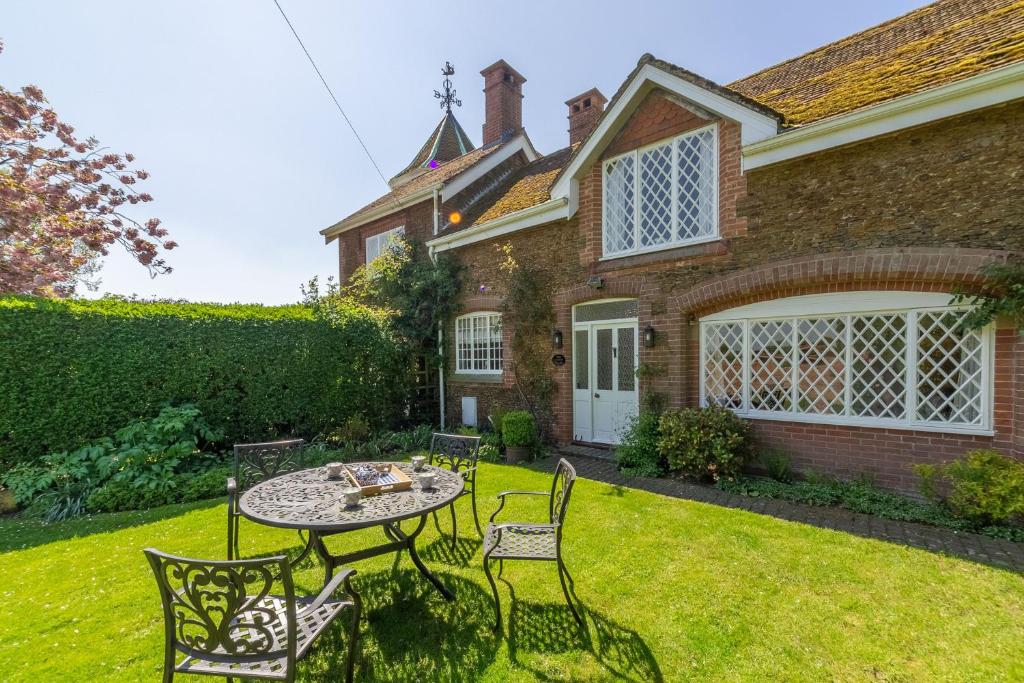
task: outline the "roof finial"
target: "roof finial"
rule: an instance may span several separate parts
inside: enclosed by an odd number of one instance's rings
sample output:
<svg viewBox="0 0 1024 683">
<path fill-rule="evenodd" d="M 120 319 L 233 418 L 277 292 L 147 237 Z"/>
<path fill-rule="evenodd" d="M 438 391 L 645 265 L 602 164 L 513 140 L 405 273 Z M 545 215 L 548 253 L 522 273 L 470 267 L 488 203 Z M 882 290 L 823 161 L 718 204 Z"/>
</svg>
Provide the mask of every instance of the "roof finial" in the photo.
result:
<svg viewBox="0 0 1024 683">
<path fill-rule="evenodd" d="M 461 106 L 462 102 L 456 96 L 456 92 L 449 77 L 455 74 L 455 69 L 447 60 L 441 73 L 445 77 L 442 84 L 443 92 L 436 90 L 434 92 L 434 97 L 440 100 L 440 106 L 445 109 L 450 115 L 452 105 Z"/>
</svg>

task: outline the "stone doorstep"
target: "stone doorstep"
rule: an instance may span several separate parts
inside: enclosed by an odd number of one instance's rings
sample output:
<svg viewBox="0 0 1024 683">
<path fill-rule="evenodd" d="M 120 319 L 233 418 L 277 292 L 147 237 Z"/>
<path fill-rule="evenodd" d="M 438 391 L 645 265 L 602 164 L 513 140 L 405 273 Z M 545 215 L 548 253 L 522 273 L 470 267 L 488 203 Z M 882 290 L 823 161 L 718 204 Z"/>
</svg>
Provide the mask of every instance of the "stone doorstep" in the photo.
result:
<svg viewBox="0 0 1024 683">
<path fill-rule="evenodd" d="M 556 448 L 554 453 L 571 461 L 580 477 L 618 486 L 643 490 L 658 494 L 762 514 L 782 519 L 945 554 L 1003 569 L 1024 573 L 1024 544 L 917 523 L 891 520 L 838 508 L 810 506 L 776 499 L 748 497 L 725 492 L 711 487 L 668 478 L 627 477 L 618 472 L 610 449 L 573 444 Z M 550 457 L 542 466 L 552 471 L 557 461 Z"/>
</svg>

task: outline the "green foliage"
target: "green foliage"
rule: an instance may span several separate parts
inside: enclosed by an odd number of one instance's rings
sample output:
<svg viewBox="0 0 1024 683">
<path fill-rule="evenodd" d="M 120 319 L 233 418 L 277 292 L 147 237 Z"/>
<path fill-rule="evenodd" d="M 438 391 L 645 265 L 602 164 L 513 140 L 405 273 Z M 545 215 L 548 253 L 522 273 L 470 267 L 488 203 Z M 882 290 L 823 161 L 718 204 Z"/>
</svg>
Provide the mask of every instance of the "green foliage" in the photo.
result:
<svg viewBox="0 0 1024 683">
<path fill-rule="evenodd" d="M 983 269 L 982 273 L 986 279 L 986 291 L 981 293 L 969 293 L 962 290 L 957 291 L 952 301 L 955 304 L 965 304 L 972 307 L 963 319 L 963 326 L 969 330 L 981 329 L 990 323 L 998 316 L 1007 316 L 1013 319 L 1018 329 L 1024 330 L 1024 263 L 1015 262 L 1002 264 L 991 264 Z"/>
<path fill-rule="evenodd" d="M 715 487 L 725 491 L 751 497 L 772 498 L 810 505 L 828 507 L 842 507 L 852 511 L 895 520 L 923 523 L 963 531 L 972 531 L 993 537 L 1024 542 L 1024 527 L 1001 524 L 984 524 L 974 520 L 957 516 L 946 506 L 933 502 L 923 502 L 893 492 L 882 490 L 864 482 L 845 482 L 819 478 L 813 481 L 800 481 L 789 483 L 759 478 L 739 477 L 732 480 L 719 480 Z"/>
<path fill-rule="evenodd" d="M 201 444 L 219 439 L 221 435 L 211 429 L 193 405 L 166 407 L 153 419 L 133 421 L 117 431 L 112 439 L 105 437 L 92 444 L 74 450 L 47 454 L 35 465 L 21 463 L 3 476 L 3 481 L 14 493 L 19 504 L 29 506 L 49 520 L 63 519 L 91 509 L 94 495 L 98 511 L 132 509 L 123 506 L 126 499 L 138 500 L 142 506 L 156 505 L 176 500 L 175 494 L 181 473 L 193 474 L 201 464 L 199 450 Z"/>
<path fill-rule="evenodd" d="M 736 476 L 753 455 L 749 426 L 731 411 L 720 406 L 709 406 L 704 408 L 669 411 L 661 416 L 659 423 L 660 435 L 657 448 L 671 470 L 698 479 L 709 478 L 715 481 Z"/>
<path fill-rule="evenodd" d="M 134 301 L 112 298 L 96 301 L 3 297 L 0 302 L 0 466 L 5 469 L 45 453 L 78 448 L 141 416 L 154 415 L 162 404 L 194 403 L 230 442 L 262 441 L 282 436 L 324 434 L 353 414 L 372 415 L 373 427 L 390 426 L 402 419 L 409 368 L 406 357 L 398 352 L 388 315 L 349 301 L 332 306 L 330 317 L 318 317 L 312 308 L 297 306 L 274 307 Z"/>
<path fill-rule="evenodd" d="M 619 469 L 628 476 L 658 477 L 664 474 L 666 463 L 657 446 L 661 436 L 659 425 L 660 413 L 643 409 L 637 416 L 632 419 L 622 441 L 615 449 Z"/>
<path fill-rule="evenodd" d="M 501 429 L 502 440 L 506 447 L 535 447 L 537 440 L 536 423 L 530 411 L 520 410 L 506 412 L 502 420 Z"/>
<path fill-rule="evenodd" d="M 943 500 L 956 514 L 983 524 L 998 524 L 1024 518 L 1024 463 L 991 450 L 976 450 L 968 452 L 962 459 L 941 465 L 921 464 L 915 466 L 915 470 L 922 479 L 922 493 L 934 500 Z"/>
<path fill-rule="evenodd" d="M 485 462 L 492 463 L 498 463 L 502 461 L 502 456 L 498 447 L 492 444 L 484 444 L 482 443 L 479 450 L 479 459 Z"/>
<path fill-rule="evenodd" d="M 769 476 L 774 480 L 779 482 L 786 483 L 792 482 L 794 477 L 790 458 L 785 452 L 775 449 L 768 449 L 761 452 L 759 456 L 760 461 L 765 467 Z"/>
<path fill-rule="evenodd" d="M 328 437 L 328 441 L 332 444 L 336 445 L 341 444 L 353 444 L 364 443 L 370 438 L 371 432 L 371 427 L 368 421 L 361 415 L 352 415 L 345 420 L 339 427 L 332 431 Z"/>
</svg>

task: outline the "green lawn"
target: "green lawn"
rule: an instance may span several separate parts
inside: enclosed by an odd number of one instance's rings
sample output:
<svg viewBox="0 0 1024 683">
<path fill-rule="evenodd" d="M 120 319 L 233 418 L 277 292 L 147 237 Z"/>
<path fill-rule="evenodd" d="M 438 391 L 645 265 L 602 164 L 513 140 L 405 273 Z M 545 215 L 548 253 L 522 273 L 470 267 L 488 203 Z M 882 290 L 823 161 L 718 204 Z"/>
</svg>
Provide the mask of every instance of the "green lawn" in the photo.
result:
<svg viewBox="0 0 1024 683">
<path fill-rule="evenodd" d="M 585 607 L 588 629 L 578 632 L 565 607 L 552 564 L 507 563 L 505 574 L 516 594 L 509 611 L 510 586 L 500 583 L 507 621 L 502 636 L 491 635 L 491 595 L 480 566 L 480 542 L 467 531 L 453 554 L 431 529 L 421 540 L 422 556 L 459 595 L 455 603 L 446 603 L 403 557 L 396 572 L 389 557 L 360 562 L 355 583 L 365 600 L 362 649 L 356 669 L 359 681 L 712 680 L 972 681 L 1024 680 L 1024 577 L 960 560 L 753 514 L 580 480 L 570 507 L 566 531 L 566 559 Z M 162 622 L 155 582 L 140 550 L 147 545 L 186 556 L 221 558 L 225 532 L 224 502 L 171 506 L 144 513 L 105 515 L 47 527 L 16 519 L 0 520 L 0 679 L 12 681 L 157 680 L 161 664 Z M 507 488 L 546 488 L 549 475 L 521 468 L 485 464 L 481 471 L 481 514 L 490 515 L 495 491 Z M 340 666 L 341 625 L 300 667 L 301 680 L 335 680 Z M 243 552 L 256 555 L 297 545 L 294 533 L 244 525 Z M 541 516 L 540 500 L 521 501 L 507 508 L 509 520 Z M 302 588 L 313 593 L 323 574 L 312 563 L 296 576 Z M 354 547 L 380 531 L 364 531 L 331 540 Z"/>
</svg>

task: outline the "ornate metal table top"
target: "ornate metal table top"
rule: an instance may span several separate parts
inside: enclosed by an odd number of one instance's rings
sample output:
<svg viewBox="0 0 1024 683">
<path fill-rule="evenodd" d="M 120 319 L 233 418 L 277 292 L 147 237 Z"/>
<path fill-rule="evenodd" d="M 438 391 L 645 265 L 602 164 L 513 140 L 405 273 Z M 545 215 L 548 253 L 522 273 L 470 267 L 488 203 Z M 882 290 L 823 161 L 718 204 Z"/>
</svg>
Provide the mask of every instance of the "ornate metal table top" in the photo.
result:
<svg viewBox="0 0 1024 683">
<path fill-rule="evenodd" d="M 342 499 L 342 491 L 350 485 L 347 481 L 327 480 L 325 467 L 308 469 L 279 476 L 256 485 L 244 493 L 239 500 L 239 511 L 248 519 L 268 526 L 326 531 L 340 531 L 369 527 L 419 516 L 447 506 L 463 491 L 464 479 L 459 475 L 443 468 L 424 466 L 435 474 L 434 488 L 427 490 L 421 489 L 411 463 L 392 463 L 410 476 L 414 483 L 411 489 L 363 498 L 357 507 L 346 507 Z"/>
</svg>

